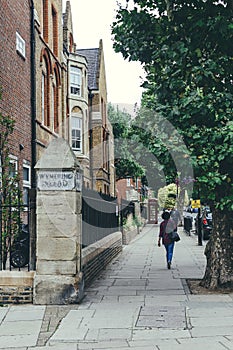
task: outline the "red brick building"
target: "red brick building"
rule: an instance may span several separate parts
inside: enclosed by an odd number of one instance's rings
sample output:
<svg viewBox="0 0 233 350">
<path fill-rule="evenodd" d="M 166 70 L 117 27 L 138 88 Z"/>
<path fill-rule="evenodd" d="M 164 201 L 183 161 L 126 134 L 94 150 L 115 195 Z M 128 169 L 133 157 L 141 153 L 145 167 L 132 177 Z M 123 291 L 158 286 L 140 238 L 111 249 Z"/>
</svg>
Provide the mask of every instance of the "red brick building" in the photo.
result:
<svg viewBox="0 0 233 350">
<path fill-rule="evenodd" d="M 66 111 L 67 77 L 67 73 L 66 58 L 63 52 L 62 0 L 43 0 L 43 1 L 34 1 L 35 9 L 35 65 L 36 87 L 36 144 L 37 160 L 39 159 L 52 139 L 59 137 L 63 137 L 67 139 Z"/>
<path fill-rule="evenodd" d="M 9 143 L 10 149 L 10 157 L 12 165 L 12 169 L 20 174 L 21 184 L 24 188 L 25 200 L 27 199 L 27 190 L 30 186 L 31 156 L 31 51 L 30 47 L 31 19 L 31 4 L 29 0 L 1 0 L 0 19 L 0 41 L 1 45 L 0 56 L 0 87 L 1 91 L 0 106 L 0 113 L 4 116 L 14 117 L 15 123 L 14 131 Z"/>
<path fill-rule="evenodd" d="M 117 196 L 119 200 L 121 199 L 130 200 L 128 201 L 136 200 L 140 200 L 141 184 L 141 180 L 142 179 L 138 178 L 134 180 L 133 178 L 123 178 L 125 179 L 121 179 L 117 180 L 116 184 L 117 192 Z"/>
</svg>

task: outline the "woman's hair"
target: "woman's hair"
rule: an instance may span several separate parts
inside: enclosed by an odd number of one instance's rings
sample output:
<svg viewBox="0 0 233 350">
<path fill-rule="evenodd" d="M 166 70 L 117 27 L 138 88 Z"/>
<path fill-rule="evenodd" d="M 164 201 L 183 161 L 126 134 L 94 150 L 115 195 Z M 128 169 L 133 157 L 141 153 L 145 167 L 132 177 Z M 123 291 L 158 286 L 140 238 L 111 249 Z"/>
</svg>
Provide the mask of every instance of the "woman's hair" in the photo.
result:
<svg viewBox="0 0 233 350">
<path fill-rule="evenodd" d="M 164 213 L 163 211 L 162 218 L 164 220 L 169 220 L 170 216 L 170 213 L 166 211 Z"/>
</svg>

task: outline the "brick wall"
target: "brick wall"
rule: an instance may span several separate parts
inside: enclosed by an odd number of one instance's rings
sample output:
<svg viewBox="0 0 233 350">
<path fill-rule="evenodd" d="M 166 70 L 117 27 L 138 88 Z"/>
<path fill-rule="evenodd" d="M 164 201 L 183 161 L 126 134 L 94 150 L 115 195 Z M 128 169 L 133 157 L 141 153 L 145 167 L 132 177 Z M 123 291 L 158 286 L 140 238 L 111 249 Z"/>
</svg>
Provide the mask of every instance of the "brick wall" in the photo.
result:
<svg viewBox="0 0 233 350">
<path fill-rule="evenodd" d="M 18 304 L 33 303 L 33 280 L 35 272 L 31 271 L 32 272 L 24 271 L 0 271 L 0 304 L 10 304 L 14 303 Z"/>
<path fill-rule="evenodd" d="M 63 137 L 67 136 L 66 114 L 67 114 L 66 98 L 67 90 L 67 78 L 66 74 L 67 68 L 63 58 L 63 38 L 62 15 L 62 0 L 48 0 L 44 2 L 44 7 L 42 7 L 42 1 L 35 1 L 36 23 L 35 25 L 36 31 L 35 39 L 36 43 L 36 106 L 37 136 L 37 159 L 39 159 L 52 139 L 58 135 Z M 43 73 L 46 78 L 46 82 L 48 86 L 47 95 L 44 105 L 45 112 L 44 121 L 42 121 L 42 77 Z M 53 92 L 56 87 L 56 106 L 53 105 L 52 90 Z M 53 119 L 53 110 L 55 113 L 55 122 Z"/>
<path fill-rule="evenodd" d="M 95 243 L 87 247 L 82 250 L 82 262 L 85 285 L 86 288 L 90 284 L 110 262 L 122 251 L 122 236 L 121 232 L 116 232 L 109 235 Z"/>
<path fill-rule="evenodd" d="M 19 287 L 14 286 L 10 287 L 0 287 L 0 304 L 23 304 L 30 303 L 30 305 L 33 301 L 33 296 L 32 287 Z"/>
<path fill-rule="evenodd" d="M 31 100 L 30 61 L 30 9 L 28 0 L 17 1 L 13 0 L 1 0 L 0 23 L 0 43 L 1 47 L 0 54 L 0 86 L 2 93 L 2 98 L 0 101 L 0 112 L 4 115 L 12 116 L 16 122 L 14 132 L 10 142 L 10 153 L 16 156 L 19 161 L 19 172 L 22 165 L 23 160 L 31 161 Z M 20 55 L 16 50 L 16 30 L 25 42 L 26 51 L 25 58 Z M 23 144 L 24 148 L 20 153 L 19 144 Z"/>
</svg>

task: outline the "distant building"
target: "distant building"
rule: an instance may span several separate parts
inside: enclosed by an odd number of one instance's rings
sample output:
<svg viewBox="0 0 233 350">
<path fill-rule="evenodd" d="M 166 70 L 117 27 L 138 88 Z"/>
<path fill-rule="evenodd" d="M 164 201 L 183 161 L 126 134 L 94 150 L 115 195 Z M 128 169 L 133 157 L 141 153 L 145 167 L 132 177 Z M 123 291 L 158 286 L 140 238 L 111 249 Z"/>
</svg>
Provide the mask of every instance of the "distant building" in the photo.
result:
<svg viewBox="0 0 233 350">
<path fill-rule="evenodd" d="M 16 120 L 15 130 L 10 142 L 10 154 L 12 162 L 12 171 L 20 173 L 26 201 L 28 197 L 28 190 L 31 186 L 31 174 L 35 174 L 32 167 L 42 155 L 52 139 L 60 137 L 66 139 L 74 152 L 83 169 L 83 186 L 108 194 L 115 195 L 114 145 L 112 128 L 107 115 L 107 93 L 103 45 L 101 39 L 98 48 L 76 50 L 73 34 L 72 15 L 70 1 L 66 2 L 65 14 L 62 12 L 62 0 L 29 1 L 2 0 L 0 16 L 1 22 L 0 30 L 1 50 L 0 86 L 2 93 L 0 104 L 0 113 L 11 116 Z M 36 177 L 34 175 L 33 186 L 36 186 Z M 61 159 L 62 168 L 62 155 L 58 155 Z"/>
<path fill-rule="evenodd" d="M 89 149 L 90 145 L 89 138 L 89 121 L 88 98 L 88 79 L 87 60 L 85 56 L 81 55 L 76 52 L 76 46 L 73 39 L 72 28 L 72 17 L 70 4 L 68 1 L 66 5 L 66 10 L 63 16 L 63 27 L 64 47 L 67 54 L 67 119 L 68 133 L 67 138 L 70 145 L 81 165 L 83 170 L 83 183 L 86 188 L 91 188 L 91 179 L 90 162 Z"/>
<path fill-rule="evenodd" d="M 88 78 L 89 100 L 89 122 L 90 144 L 90 163 L 92 183 L 91 188 L 103 193 L 115 195 L 115 179 L 114 156 L 114 148 L 112 127 L 108 119 L 107 112 L 107 91 L 105 69 L 103 46 L 102 40 L 100 40 L 98 48 L 82 49 L 77 50 L 76 53 L 86 57 L 88 65 Z"/>
<path fill-rule="evenodd" d="M 141 199 L 141 180 L 142 179 L 138 178 L 135 180 L 132 178 L 129 177 L 127 178 L 117 180 L 116 184 L 117 192 L 117 197 L 120 199 L 124 199 L 130 201 L 140 201 Z"/>
</svg>

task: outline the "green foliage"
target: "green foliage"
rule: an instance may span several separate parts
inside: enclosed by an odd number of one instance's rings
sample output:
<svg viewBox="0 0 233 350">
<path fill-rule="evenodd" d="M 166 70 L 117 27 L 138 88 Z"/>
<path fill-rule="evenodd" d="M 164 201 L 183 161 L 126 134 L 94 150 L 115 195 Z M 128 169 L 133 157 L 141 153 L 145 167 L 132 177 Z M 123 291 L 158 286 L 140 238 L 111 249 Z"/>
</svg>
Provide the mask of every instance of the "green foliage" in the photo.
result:
<svg viewBox="0 0 233 350">
<path fill-rule="evenodd" d="M 173 183 L 170 184 L 159 189 L 158 194 L 158 200 L 159 208 L 164 209 L 162 208 L 170 209 L 176 206 L 177 185 Z M 187 191 L 185 191 L 184 198 L 184 205 L 188 205 L 189 201 L 189 199 Z M 180 187 L 178 187 L 178 197 L 180 194 Z"/>
<path fill-rule="evenodd" d="M 137 157 L 137 152 L 135 148 L 135 145 L 130 135 L 131 121 L 131 116 L 125 111 L 121 111 L 117 108 L 110 104 L 108 106 L 108 116 L 113 128 L 114 139 L 115 159 L 116 175 L 118 179 L 129 177 L 135 178 L 140 177 L 144 175 L 144 169 L 142 165 L 138 162 Z"/>
<path fill-rule="evenodd" d="M 177 188 L 175 184 L 170 184 L 158 190 L 158 200 L 159 208 L 164 209 L 162 208 L 171 209 L 175 206 L 176 201 L 175 197 L 176 197 L 176 194 Z M 174 196 L 170 196 L 170 194 L 173 194 Z"/>
<path fill-rule="evenodd" d="M 233 38 L 232 17 L 233 12 L 232 1 L 227 0 L 223 2 L 194 0 L 188 2 L 180 0 L 166 1 L 135 0 L 127 2 L 127 7 L 120 7 L 112 30 L 115 50 L 122 53 L 124 58 L 131 60 L 139 60 L 144 66 L 147 76 L 144 86 L 146 90 L 142 100 L 142 106 L 147 111 L 153 111 L 152 117 L 140 115 L 139 120 L 145 122 L 148 118 L 150 134 L 143 133 L 142 137 L 166 169 L 166 179 L 174 180 L 174 175 L 177 171 L 176 167 L 177 161 L 172 157 L 168 141 L 164 150 L 164 139 L 163 135 L 170 139 L 177 154 L 177 159 L 189 160 L 194 169 L 194 176 L 198 181 L 199 188 L 202 195 L 210 200 L 216 208 L 232 211 L 233 182 L 233 138 L 232 133 L 233 113 L 233 71 L 232 42 Z M 167 133 L 160 120 L 167 120 L 174 126 L 183 142 L 179 143 L 176 133 Z M 185 160 L 182 170 L 181 178 L 185 176 Z M 187 146 L 188 152 L 182 152 L 182 144 Z"/>
<path fill-rule="evenodd" d="M 1 227 L 2 231 L 0 233 L 2 237 L 3 268 L 6 269 L 6 264 L 7 256 L 9 248 L 13 242 L 14 236 L 18 234 L 21 222 L 20 215 L 20 211 L 19 207 L 21 203 L 21 195 L 19 187 L 19 175 L 12 173 L 11 164 L 9 153 L 9 137 L 12 135 L 14 128 L 15 121 L 11 117 L 0 114 L 0 163 L 1 167 L 0 180 L 1 222 L 2 226 Z"/>
</svg>

